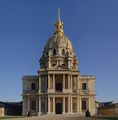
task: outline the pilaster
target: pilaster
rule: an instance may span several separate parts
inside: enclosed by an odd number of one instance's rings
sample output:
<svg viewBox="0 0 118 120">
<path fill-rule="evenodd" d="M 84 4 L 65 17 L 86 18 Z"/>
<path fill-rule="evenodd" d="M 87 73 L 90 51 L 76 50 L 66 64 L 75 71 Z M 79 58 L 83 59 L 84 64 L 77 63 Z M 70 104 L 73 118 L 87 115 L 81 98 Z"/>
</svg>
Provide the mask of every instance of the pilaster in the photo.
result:
<svg viewBox="0 0 118 120">
<path fill-rule="evenodd" d="M 38 112 L 39 108 L 39 101 L 37 97 L 36 99 L 36 112 L 38 115 L 39 110 Z"/>
<path fill-rule="evenodd" d="M 70 102 L 71 105 L 71 109 L 70 111 L 72 114 L 73 110 L 72 106 L 73 108 L 72 103 L 72 96 L 71 99 L 71 104 Z"/>
<path fill-rule="evenodd" d="M 68 75 L 68 89 L 70 89 L 70 75 Z"/>
<path fill-rule="evenodd" d="M 55 97 L 53 97 L 53 114 L 55 114 Z"/>
<path fill-rule="evenodd" d="M 55 74 L 53 74 L 53 88 L 55 91 Z"/>
<path fill-rule="evenodd" d="M 80 113 L 79 107 L 81 106 L 78 104 L 80 104 L 79 101 L 79 97 L 77 97 L 77 112 Z"/>
<path fill-rule="evenodd" d="M 80 108 L 79 106 L 80 110 L 80 114 L 82 110 L 82 100 L 83 99 L 79 98 Z"/>
<path fill-rule="evenodd" d="M 50 89 L 50 74 L 48 74 L 48 89 Z"/>
<path fill-rule="evenodd" d="M 27 98 L 25 97 L 23 97 L 23 108 L 22 115 L 26 115 L 27 113 Z"/>
<path fill-rule="evenodd" d="M 63 74 L 63 90 L 65 90 L 65 74 Z"/>
<path fill-rule="evenodd" d="M 28 105 L 27 103 L 27 109 L 28 111 L 27 112 L 31 111 L 30 110 L 30 101 L 28 96 L 27 101 Z"/>
<path fill-rule="evenodd" d="M 41 74 L 39 77 L 39 93 L 41 93 Z"/>
<path fill-rule="evenodd" d="M 63 97 L 63 114 L 65 114 L 65 97 Z"/>
<path fill-rule="evenodd" d="M 50 97 L 48 97 L 48 114 L 50 114 Z"/>
<path fill-rule="evenodd" d="M 70 90 L 71 88 L 71 93 L 73 90 L 72 91 L 73 87 L 72 82 L 72 75 L 70 75 L 70 81 L 71 85 L 70 83 L 71 87 Z"/>
<path fill-rule="evenodd" d="M 71 105 L 70 101 L 70 97 L 68 97 L 68 113 L 70 113 L 71 109 L 70 111 L 71 108 L 70 103 Z"/>
</svg>

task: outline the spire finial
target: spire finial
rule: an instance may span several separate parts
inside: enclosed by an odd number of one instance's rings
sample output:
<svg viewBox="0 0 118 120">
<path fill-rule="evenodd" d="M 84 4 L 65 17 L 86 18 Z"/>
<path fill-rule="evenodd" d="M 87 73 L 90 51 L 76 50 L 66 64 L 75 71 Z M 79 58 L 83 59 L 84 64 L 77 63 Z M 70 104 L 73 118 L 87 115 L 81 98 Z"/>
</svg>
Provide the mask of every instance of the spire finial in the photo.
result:
<svg viewBox="0 0 118 120">
<path fill-rule="evenodd" d="M 58 34 L 56 33 L 63 34 L 64 33 L 63 28 L 63 22 L 61 22 L 60 15 L 60 8 L 58 8 L 58 19 L 55 25 L 55 33 L 53 34 Z"/>
<path fill-rule="evenodd" d="M 58 8 L 58 22 L 61 22 L 60 15 L 60 8 Z"/>
</svg>

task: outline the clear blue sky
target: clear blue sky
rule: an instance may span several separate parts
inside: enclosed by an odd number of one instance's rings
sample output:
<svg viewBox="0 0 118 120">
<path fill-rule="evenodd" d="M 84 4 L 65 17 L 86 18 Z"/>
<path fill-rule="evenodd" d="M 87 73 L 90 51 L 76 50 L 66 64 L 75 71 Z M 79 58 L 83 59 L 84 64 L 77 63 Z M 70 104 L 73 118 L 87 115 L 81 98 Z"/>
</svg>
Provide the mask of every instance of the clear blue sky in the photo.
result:
<svg viewBox="0 0 118 120">
<path fill-rule="evenodd" d="M 53 33 L 54 29 L 54 24 L 57 19 L 57 10 L 59 5 L 61 9 L 61 18 L 64 23 L 64 28 L 65 34 L 69 37 L 73 44 L 75 48 L 76 53 L 79 60 L 79 68 L 81 74 L 96 75 L 96 91 L 97 93 L 96 100 L 101 101 L 107 101 L 114 100 L 118 103 L 118 93 L 117 95 L 118 87 L 118 0 L 57 0 L 0 0 L 0 100 L 7 101 L 20 101 L 22 92 L 22 81 L 21 79 L 23 75 L 30 75 L 37 74 L 37 70 L 39 69 L 39 65 L 38 61 L 41 56 L 45 43 L 48 39 Z"/>
</svg>

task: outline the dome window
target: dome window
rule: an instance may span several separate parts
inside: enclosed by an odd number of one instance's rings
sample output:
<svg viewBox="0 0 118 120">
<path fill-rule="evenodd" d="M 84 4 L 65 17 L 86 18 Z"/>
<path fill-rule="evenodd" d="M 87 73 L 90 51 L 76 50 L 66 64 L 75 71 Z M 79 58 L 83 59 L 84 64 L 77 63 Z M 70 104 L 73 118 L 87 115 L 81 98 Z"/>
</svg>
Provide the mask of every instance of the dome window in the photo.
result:
<svg viewBox="0 0 118 120">
<path fill-rule="evenodd" d="M 63 48 L 62 53 L 62 55 L 65 55 L 65 50 Z"/>
<path fill-rule="evenodd" d="M 47 57 L 48 56 L 48 52 L 46 52 Z"/>
<path fill-rule="evenodd" d="M 65 64 L 62 64 L 63 67 L 65 67 Z"/>
<path fill-rule="evenodd" d="M 56 55 L 56 50 L 54 48 L 53 53 L 53 55 Z"/>
<path fill-rule="evenodd" d="M 52 66 L 55 66 L 57 63 L 57 61 L 53 61 L 51 62 Z"/>
</svg>

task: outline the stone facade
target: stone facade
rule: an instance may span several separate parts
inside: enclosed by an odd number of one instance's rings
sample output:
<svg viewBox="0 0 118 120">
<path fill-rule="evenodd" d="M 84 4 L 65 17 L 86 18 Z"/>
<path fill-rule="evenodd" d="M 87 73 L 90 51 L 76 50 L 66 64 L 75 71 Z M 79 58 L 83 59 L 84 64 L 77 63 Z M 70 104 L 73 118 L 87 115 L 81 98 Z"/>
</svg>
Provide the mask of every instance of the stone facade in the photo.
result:
<svg viewBox="0 0 118 120">
<path fill-rule="evenodd" d="M 84 115 L 88 108 L 92 115 L 96 114 L 95 113 L 95 76 L 87 75 L 80 75 L 80 73 L 78 67 L 78 61 L 76 56 L 74 50 L 73 46 L 71 42 L 65 35 L 63 29 L 63 24 L 60 19 L 60 15 L 58 15 L 58 20 L 55 25 L 55 31 L 52 37 L 50 38 L 49 39 L 44 47 L 44 50 L 42 55 L 39 61 L 40 63 L 40 68 L 38 71 L 38 75 L 32 76 L 23 76 L 23 95 L 22 93 L 23 99 L 23 115 L 25 115 L 30 111 L 32 115 L 51 114 L 77 114 Z"/>
<path fill-rule="evenodd" d="M 0 116 L 4 116 L 4 111 L 5 113 L 4 109 L 4 105 L 2 104 L 0 104 Z"/>
<path fill-rule="evenodd" d="M 98 113 L 96 114 L 100 115 L 104 115 L 102 116 L 106 115 L 109 116 L 107 115 L 112 116 L 116 116 L 117 115 L 118 117 L 118 103 L 112 103 L 114 104 L 110 104 L 103 106 L 98 107 Z"/>
</svg>

